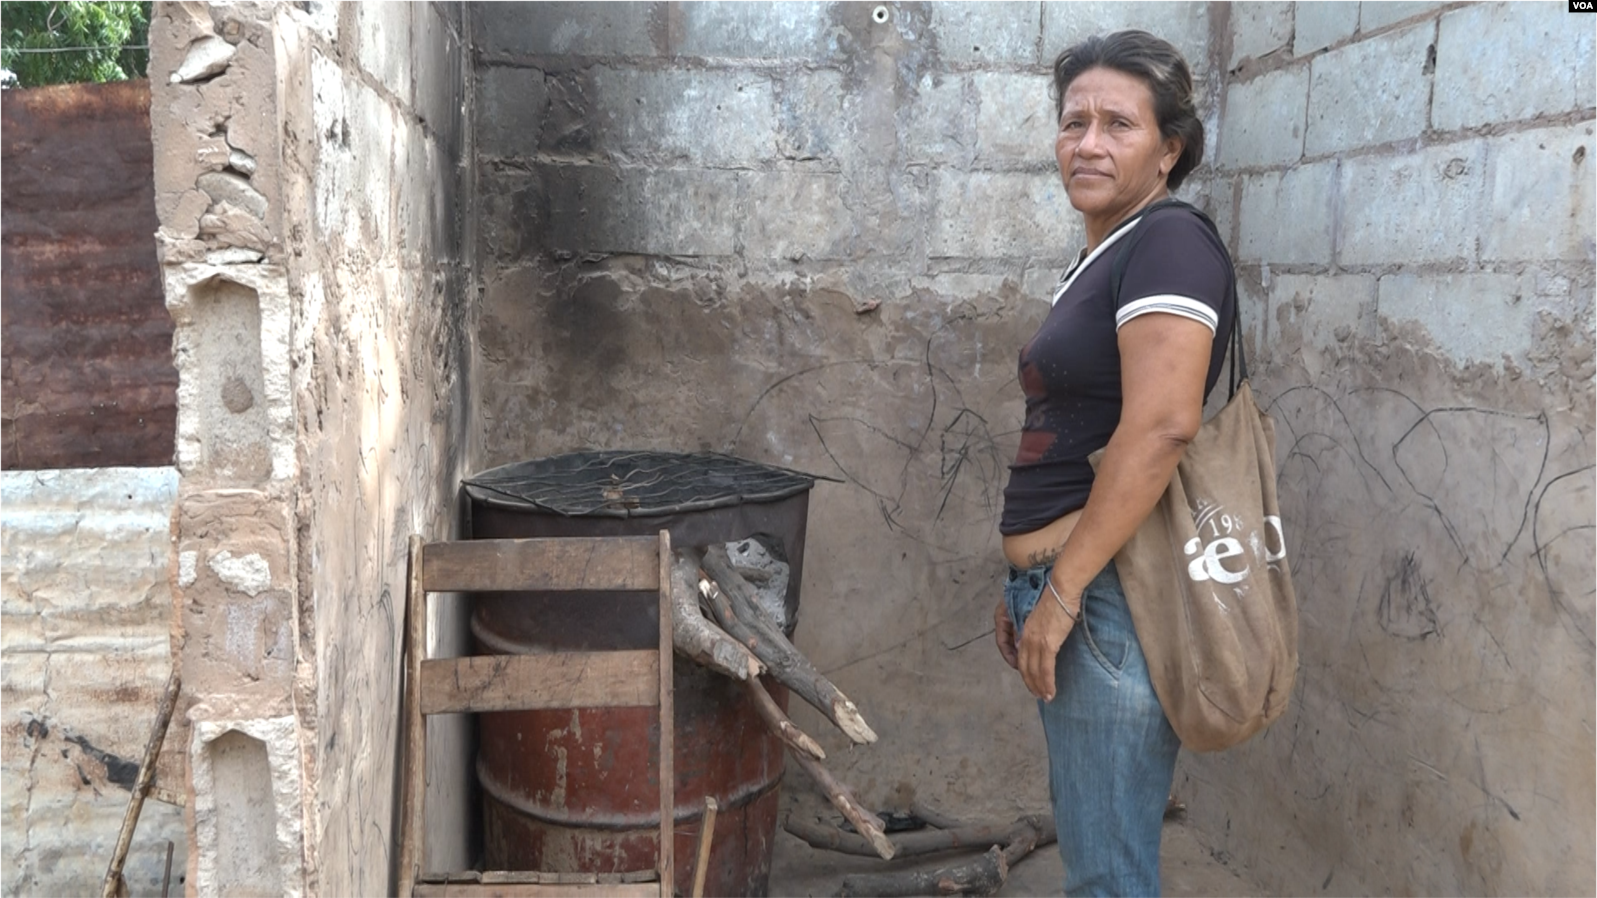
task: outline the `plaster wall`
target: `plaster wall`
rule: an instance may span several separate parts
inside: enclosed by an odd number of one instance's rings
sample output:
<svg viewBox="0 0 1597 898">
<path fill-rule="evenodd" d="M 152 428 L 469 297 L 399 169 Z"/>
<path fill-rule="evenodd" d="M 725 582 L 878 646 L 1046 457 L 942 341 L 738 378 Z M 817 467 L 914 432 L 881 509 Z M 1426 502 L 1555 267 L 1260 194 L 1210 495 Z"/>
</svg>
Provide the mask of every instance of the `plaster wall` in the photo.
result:
<svg viewBox="0 0 1597 898">
<path fill-rule="evenodd" d="M 117 468 L 0 472 L 0 698 L 6 710 L 0 766 L 0 823 L 5 829 L 3 893 L 9 896 L 99 894 L 174 657 L 171 648 L 170 519 L 179 481 L 174 468 Z M 125 879 L 133 895 L 159 895 L 166 872 L 168 843 L 174 848 L 171 884 L 180 890 L 187 844 L 181 809 L 152 799 L 145 804 L 129 854 Z M 168 738 L 157 785 L 178 789 L 182 742 Z"/>
<path fill-rule="evenodd" d="M 991 611 L 1001 591 L 996 524 L 1022 411 L 1014 359 L 1045 313 L 1052 286 L 1083 240 L 1054 168 L 1048 66 L 1067 42 L 1097 31 L 1150 26 L 1189 51 L 1212 121 L 1218 72 L 1209 55 L 1210 9 L 1202 4 L 886 4 L 887 21 L 873 22 L 871 3 L 474 4 L 483 318 L 478 332 L 482 385 L 476 410 L 486 466 L 584 448 L 712 449 L 841 479 L 813 490 L 797 644 L 860 705 L 881 741 L 847 752 L 842 735 L 796 701 L 794 715 L 867 801 L 888 805 L 918 794 L 977 816 L 1035 810 L 1047 803 L 1044 752 L 1034 705 L 991 643 Z M 1187 195 L 1204 199 L 1201 176 Z"/>
<path fill-rule="evenodd" d="M 1268 892 L 1280 894 L 1585 894 L 1593 891 L 1593 30 L 1558 3 L 1493 4 L 1277 3 L 1233 6 L 1221 42 L 1230 48 L 1214 194 L 1228 215 L 1240 276 L 1255 388 L 1278 422 L 1280 494 L 1301 614 L 1301 664 L 1293 706 L 1263 737 L 1221 756 L 1183 756 L 1177 787 L 1211 848 L 1240 862 Z"/>
<path fill-rule="evenodd" d="M 190 887 L 203 894 L 261 881 L 280 894 L 381 894 L 391 887 L 400 742 L 399 700 L 407 538 L 414 532 L 441 539 L 453 533 L 453 492 L 471 452 L 467 422 L 472 303 L 467 276 L 470 151 L 461 10 L 457 4 L 170 4 L 158 4 L 151 30 L 157 209 L 168 305 L 177 324 L 179 494 L 174 522 L 191 788 Z M 464 815 L 466 731 L 460 721 L 436 722 L 428 817 L 435 840 L 428 866 L 462 867 L 471 825 Z M 457 603 L 441 602 L 433 616 L 432 641 L 457 649 L 464 619 Z"/>
</svg>

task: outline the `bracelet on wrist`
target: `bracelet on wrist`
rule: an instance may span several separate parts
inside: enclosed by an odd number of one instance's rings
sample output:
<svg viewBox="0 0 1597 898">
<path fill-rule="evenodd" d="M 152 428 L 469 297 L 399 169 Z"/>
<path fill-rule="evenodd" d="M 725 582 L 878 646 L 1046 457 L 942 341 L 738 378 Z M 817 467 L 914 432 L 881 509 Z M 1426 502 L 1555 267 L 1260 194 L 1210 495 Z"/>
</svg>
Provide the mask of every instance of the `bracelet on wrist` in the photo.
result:
<svg viewBox="0 0 1597 898">
<path fill-rule="evenodd" d="M 1045 583 L 1047 588 L 1059 606 L 1073 623 L 1079 622 L 1079 612 L 1073 613 L 1068 607 L 1060 594 L 1054 586 L 1050 577 L 1045 577 Z"/>
</svg>

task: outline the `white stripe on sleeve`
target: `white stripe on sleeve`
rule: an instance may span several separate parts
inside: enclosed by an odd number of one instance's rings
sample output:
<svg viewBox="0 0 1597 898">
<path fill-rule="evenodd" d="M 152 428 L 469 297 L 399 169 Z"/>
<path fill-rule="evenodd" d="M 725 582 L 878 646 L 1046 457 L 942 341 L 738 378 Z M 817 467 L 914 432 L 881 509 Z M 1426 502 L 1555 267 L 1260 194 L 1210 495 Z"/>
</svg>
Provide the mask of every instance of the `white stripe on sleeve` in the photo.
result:
<svg viewBox="0 0 1597 898">
<path fill-rule="evenodd" d="M 1218 314 L 1212 307 L 1194 298 L 1176 295 L 1157 295 L 1138 299 L 1127 304 L 1118 310 L 1116 317 L 1116 330 L 1123 326 L 1129 321 L 1141 315 L 1155 312 L 1179 315 L 1199 322 L 1207 326 L 1212 333 L 1216 333 L 1218 322 Z"/>
</svg>

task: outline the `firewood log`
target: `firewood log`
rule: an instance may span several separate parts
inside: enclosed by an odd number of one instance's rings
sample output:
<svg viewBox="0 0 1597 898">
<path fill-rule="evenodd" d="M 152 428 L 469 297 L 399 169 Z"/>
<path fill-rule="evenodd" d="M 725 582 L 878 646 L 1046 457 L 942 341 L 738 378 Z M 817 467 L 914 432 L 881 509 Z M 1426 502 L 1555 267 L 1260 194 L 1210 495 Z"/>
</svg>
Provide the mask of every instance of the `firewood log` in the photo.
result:
<svg viewBox="0 0 1597 898">
<path fill-rule="evenodd" d="M 734 568 L 723 546 L 713 545 L 706 549 L 702 563 L 710 582 L 701 581 L 700 589 L 709 601 L 709 607 L 724 629 L 753 652 L 776 678 L 834 723 L 857 745 L 876 742 L 877 736 L 866 722 L 855 704 L 811 664 L 759 607 L 752 587 Z"/>
<path fill-rule="evenodd" d="M 747 683 L 749 692 L 757 710 L 768 727 L 792 750 L 809 755 L 817 760 L 823 760 L 826 756 L 824 750 L 814 739 L 794 725 L 769 693 L 757 679 L 751 678 Z"/>
<path fill-rule="evenodd" d="M 695 553 L 680 551 L 674 553 L 671 575 L 671 585 L 673 644 L 678 652 L 696 662 L 740 681 L 745 681 L 764 672 L 765 666 L 742 644 L 705 618 L 701 611 L 697 587 L 699 563 Z"/>
<path fill-rule="evenodd" d="M 922 856 L 956 850 L 976 850 L 1007 841 L 1018 827 L 1015 823 L 983 825 L 967 825 L 947 830 L 933 829 L 896 833 L 893 838 L 898 857 Z M 824 824 L 790 816 L 785 825 L 787 831 L 813 847 L 859 856 L 874 856 L 876 852 L 867 840 L 858 835 Z"/>
<path fill-rule="evenodd" d="M 839 781 L 818 761 L 804 753 L 795 751 L 791 755 L 817 784 L 835 808 L 845 816 L 874 848 L 874 854 L 885 860 L 890 860 L 898 853 L 895 845 L 883 832 L 880 819 L 857 800 L 849 789 Z"/>
<path fill-rule="evenodd" d="M 839 896 L 881 896 L 885 898 L 931 895 L 962 895 L 985 896 L 995 894 L 1006 882 L 1010 868 L 1037 847 L 1055 841 L 1056 834 L 1051 817 L 1028 817 L 1017 823 L 1005 838 L 1003 846 L 995 844 L 981 857 L 968 862 L 927 870 L 913 870 L 879 874 L 855 874 L 845 876 Z"/>
</svg>

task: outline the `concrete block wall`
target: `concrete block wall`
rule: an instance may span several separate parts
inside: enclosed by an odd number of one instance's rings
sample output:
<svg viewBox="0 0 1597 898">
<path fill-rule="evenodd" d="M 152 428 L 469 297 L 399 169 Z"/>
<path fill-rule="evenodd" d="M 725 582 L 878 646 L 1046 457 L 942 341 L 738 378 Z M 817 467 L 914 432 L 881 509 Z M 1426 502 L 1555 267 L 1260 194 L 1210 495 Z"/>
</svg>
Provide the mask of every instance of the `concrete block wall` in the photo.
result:
<svg viewBox="0 0 1597 898">
<path fill-rule="evenodd" d="M 487 465 L 588 448 L 711 449 L 840 478 L 813 491 L 798 643 L 865 710 L 881 742 L 848 752 L 836 731 L 795 702 L 795 714 L 870 802 L 901 800 L 911 792 L 994 817 L 1046 803 L 1044 753 L 1034 705 L 989 636 L 1002 570 L 995 525 L 1023 411 L 1015 358 L 1040 321 L 1064 262 L 1083 240 L 1055 168 L 1049 64 L 1070 41 L 1131 25 L 1152 28 L 1188 52 L 1214 121 L 1220 68 L 1210 59 L 1210 8 L 1201 3 L 882 4 L 812 3 L 479 4 L 471 8 L 476 59 L 482 388 L 476 411 Z"/>
<path fill-rule="evenodd" d="M 174 524 L 179 647 L 185 685 L 180 725 L 190 756 L 189 887 L 202 894 L 257 888 L 276 894 L 381 894 L 392 886 L 406 547 L 411 532 L 441 539 L 454 530 L 453 494 L 471 449 L 467 424 L 472 305 L 469 283 L 471 137 L 464 128 L 469 100 L 460 6 L 449 4 L 218 4 L 158 4 L 151 31 L 158 240 L 176 334 L 179 486 Z M 463 726 L 459 721 L 436 725 L 438 751 L 429 811 L 436 833 L 432 863 L 465 867 Z M 432 639 L 457 649 L 464 626 L 460 609 L 443 602 L 434 613 Z"/>
<path fill-rule="evenodd" d="M 173 660 L 171 651 L 170 518 L 179 482 L 175 469 L 122 467 L 48 471 L 0 472 L 0 680 L 5 748 L 0 774 L 5 873 L 0 889 L 7 896 L 99 894 Z M 173 846 L 172 889 L 181 890 L 187 844 L 182 810 L 152 799 L 145 804 L 128 856 L 125 878 L 133 895 L 158 895 L 167 874 L 167 848 Z M 157 778 L 160 787 L 178 787 L 183 744 L 169 737 Z"/>
<path fill-rule="evenodd" d="M 1280 492 L 1302 617 L 1300 670 L 1294 705 L 1264 737 L 1219 757 L 1184 757 L 1177 785 L 1201 834 L 1274 893 L 1587 894 L 1593 885 L 1593 238 L 1593 28 L 1559 3 L 1339 3 L 1233 4 L 1219 41 L 1230 45 L 1212 194 L 1227 216 L 1240 271 L 1256 390 L 1278 420 Z"/>
</svg>

